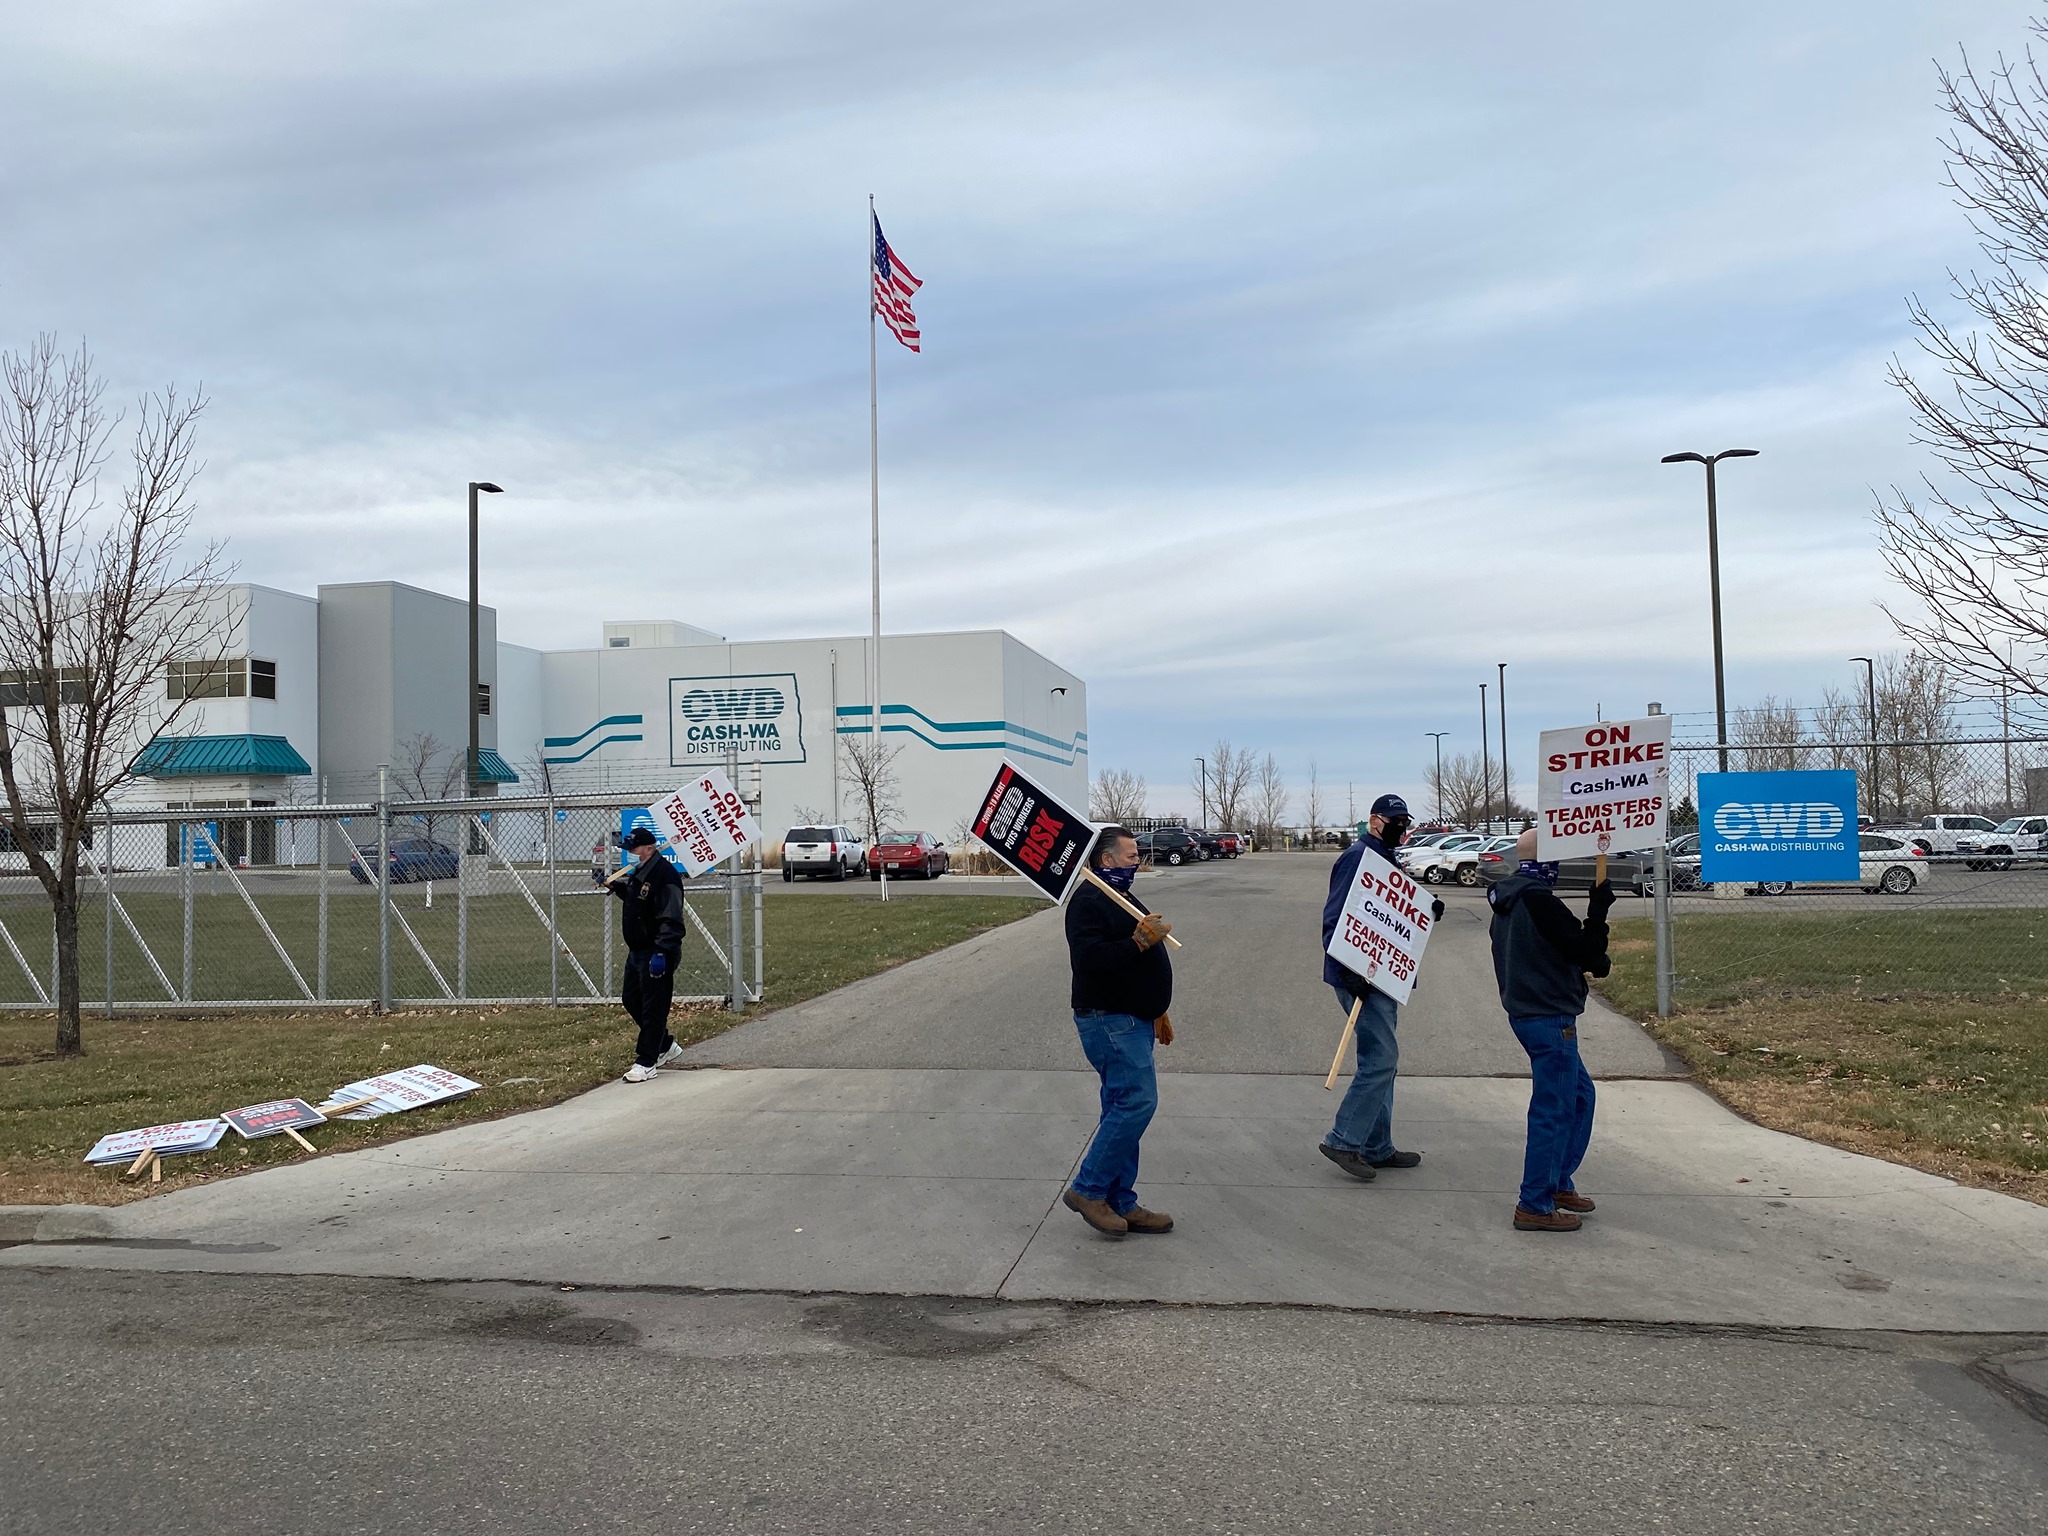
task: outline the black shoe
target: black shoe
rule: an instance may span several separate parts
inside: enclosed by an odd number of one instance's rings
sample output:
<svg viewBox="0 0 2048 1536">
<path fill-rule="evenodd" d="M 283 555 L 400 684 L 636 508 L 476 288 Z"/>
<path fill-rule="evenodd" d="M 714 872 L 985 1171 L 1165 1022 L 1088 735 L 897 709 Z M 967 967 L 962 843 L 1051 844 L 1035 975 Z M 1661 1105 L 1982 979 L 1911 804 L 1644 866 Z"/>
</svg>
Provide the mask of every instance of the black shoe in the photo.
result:
<svg viewBox="0 0 2048 1536">
<path fill-rule="evenodd" d="M 1416 1167 L 1420 1163 L 1422 1155 L 1418 1152 L 1397 1150 L 1384 1158 L 1368 1160 L 1375 1169 L 1406 1169 Z"/>
<path fill-rule="evenodd" d="M 1326 1143 L 1319 1143 L 1318 1151 L 1347 1174 L 1362 1181 L 1373 1181 L 1377 1174 L 1367 1160 L 1357 1153 L 1334 1147 Z"/>
</svg>

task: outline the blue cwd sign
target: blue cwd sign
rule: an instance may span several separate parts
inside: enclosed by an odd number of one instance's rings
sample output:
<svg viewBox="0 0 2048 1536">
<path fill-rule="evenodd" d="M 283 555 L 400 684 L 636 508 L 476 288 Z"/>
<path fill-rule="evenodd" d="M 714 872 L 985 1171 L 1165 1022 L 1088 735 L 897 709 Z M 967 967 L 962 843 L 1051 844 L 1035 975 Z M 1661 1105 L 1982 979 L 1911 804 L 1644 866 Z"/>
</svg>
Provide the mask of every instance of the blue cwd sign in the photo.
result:
<svg viewBox="0 0 2048 1536">
<path fill-rule="evenodd" d="M 1857 774 L 1852 770 L 1808 770 L 1796 771 L 1709 773 L 1698 776 L 1701 863 L 1700 878 L 1705 882 L 1856 882 L 1860 875 Z"/>
</svg>

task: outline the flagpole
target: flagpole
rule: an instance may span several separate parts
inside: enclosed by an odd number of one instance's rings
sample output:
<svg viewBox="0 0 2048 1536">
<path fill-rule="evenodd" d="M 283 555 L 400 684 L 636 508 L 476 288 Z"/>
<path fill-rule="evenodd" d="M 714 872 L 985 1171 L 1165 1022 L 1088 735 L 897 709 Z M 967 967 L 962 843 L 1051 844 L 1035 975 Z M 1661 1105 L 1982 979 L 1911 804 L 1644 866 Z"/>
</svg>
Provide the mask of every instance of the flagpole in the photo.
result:
<svg viewBox="0 0 2048 1536">
<path fill-rule="evenodd" d="M 870 740 L 871 761 L 867 775 L 871 816 L 869 854 L 873 858 L 879 843 L 880 779 L 882 768 L 881 745 L 882 685 L 879 520 L 878 415 L 876 260 L 876 222 L 873 197 L 870 193 L 867 244 L 870 272 L 868 287 L 870 330 L 871 556 L 871 635 L 873 682 L 871 693 Z M 888 900 L 887 866 L 878 864 L 881 900 Z"/>
</svg>

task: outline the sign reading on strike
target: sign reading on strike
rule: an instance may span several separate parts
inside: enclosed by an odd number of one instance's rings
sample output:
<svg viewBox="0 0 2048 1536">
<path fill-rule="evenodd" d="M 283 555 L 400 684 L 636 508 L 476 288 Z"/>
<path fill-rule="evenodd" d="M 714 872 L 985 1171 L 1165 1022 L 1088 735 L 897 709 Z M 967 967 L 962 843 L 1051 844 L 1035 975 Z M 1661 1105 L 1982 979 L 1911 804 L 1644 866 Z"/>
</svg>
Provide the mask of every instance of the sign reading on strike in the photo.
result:
<svg viewBox="0 0 2048 1536">
<path fill-rule="evenodd" d="M 222 1119 L 245 1139 L 256 1139 L 325 1123 L 325 1117 L 304 1100 L 294 1098 L 280 1101 L 272 1101 L 223 1112 Z"/>
<path fill-rule="evenodd" d="M 131 1161 L 146 1149 L 153 1149 L 160 1155 L 188 1153 L 208 1150 L 217 1145 L 226 1130 L 226 1123 L 217 1116 L 199 1120 L 171 1123 L 110 1134 L 102 1137 L 86 1155 L 85 1162 L 95 1164 Z"/>
<path fill-rule="evenodd" d="M 1659 715 L 1631 721 L 1617 721 L 1541 732 L 1538 788 L 1537 859 L 1551 861 L 1648 848 L 1668 838 L 1668 804 L 1670 715 Z"/>
<path fill-rule="evenodd" d="M 971 831 L 976 838 L 1057 902 L 1063 901 L 1086 866 L 1087 855 L 1097 831 L 1086 819 L 1067 809 L 1006 762 L 997 773 Z"/>
<path fill-rule="evenodd" d="M 1362 851 L 1357 874 L 1349 890 L 1327 950 L 1330 956 L 1400 1004 L 1408 1001 L 1422 955 L 1434 925 L 1432 897 L 1393 864 L 1368 848 Z"/>
<path fill-rule="evenodd" d="M 708 769 L 647 809 L 659 836 L 672 842 L 672 850 L 685 875 L 699 876 L 760 839 L 762 831 L 725 774 L 718 769 Z"/>
<path fill-rule="evenodd" d="M 421 1107 L 479 1090 L 483 1084 L 429 1064 L 421 1064 L 345 1085 L 334 1092 L 326 1102 L 335 1105 L 366 1099 L 372 1101 L 339 1117 L 349 1119 L 367 1119 Z"/>
</svg>

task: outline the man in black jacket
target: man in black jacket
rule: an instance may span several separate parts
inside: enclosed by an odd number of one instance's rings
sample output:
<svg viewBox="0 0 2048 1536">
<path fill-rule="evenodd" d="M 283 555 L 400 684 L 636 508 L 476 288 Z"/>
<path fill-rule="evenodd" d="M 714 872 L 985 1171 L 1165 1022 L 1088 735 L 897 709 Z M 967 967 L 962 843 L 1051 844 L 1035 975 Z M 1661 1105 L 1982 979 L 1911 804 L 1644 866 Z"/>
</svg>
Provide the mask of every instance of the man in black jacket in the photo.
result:
<svg viewBox="0 0 2048 1536">
<path fill-rule="evenodd" d="M 612 884 L 612 894 L 623 902 L 622 935 L 628 951 L 621 1002 L 639 1030 L 634 1064 L 623 1075 L 626 1082 L 639 1083 L 654 1079 L 658 1068 L 682 1056 L 682 1048 L 667 1029 L 676 969 L 684 933 L 681 877 L 667 859 L 656 852 L 658 840 L 650 830 L 640 826 L 624 837 L 624 846 L 637 862 L 632 872 Z"/>
<path fill-rule="evenodd" d="M 1590 891 L 1586 921 L 1582 924 L 1554 893 L 1558 865 L 1535 861 L 1537 834 L 1530 829 L 1517 841 L 1518 871 L 1489 888 L 1493 961 L 1501 1000 L 1515 1034 L 1530 1057 L 1532 1080 L 1524 1174 L 1512 1225 L 1522 1231 L 1572 1231 L 1582 1226 L 1581 1215 L 1595 1210 L 1594 1201 L 1576 1192 L 1573 1177 L 1589 1145 L 1596 1091 L 1578 1050 L 1577 1023 L 1588 998 L 1586 972 L 1602 978 L 1609 973 L 1607 914 L 1615 900 L 1611 885 L 1603 880 Z"/>
<path fill-rule="evenodd" d="M 1158 1105 L 1153 1044 L 1171 1044 L 1171 967 L 1163 941 L 1172 926 L 1131 897 L 1143 916 L 1134 917 L 1092 884 L 1084 881 L 1068 902 L 1064 920 L 1072 971 L 1071 1003 L 1084 1051 L 1102 1081 L 1098 1129 L 1063 1201 L 1100 1233 L 1120 1238 L 1128 1233 L 1161 1234 L 1172 1230 L 1172 1217 L 1139 1206 L 1135 1192 L 1140 1140 Z M 1103 830 L 1090 858 L 1097 875 L 1126 896 L 1140 860 L 1133 834 L 1119 825 Z"/>
</svg>

